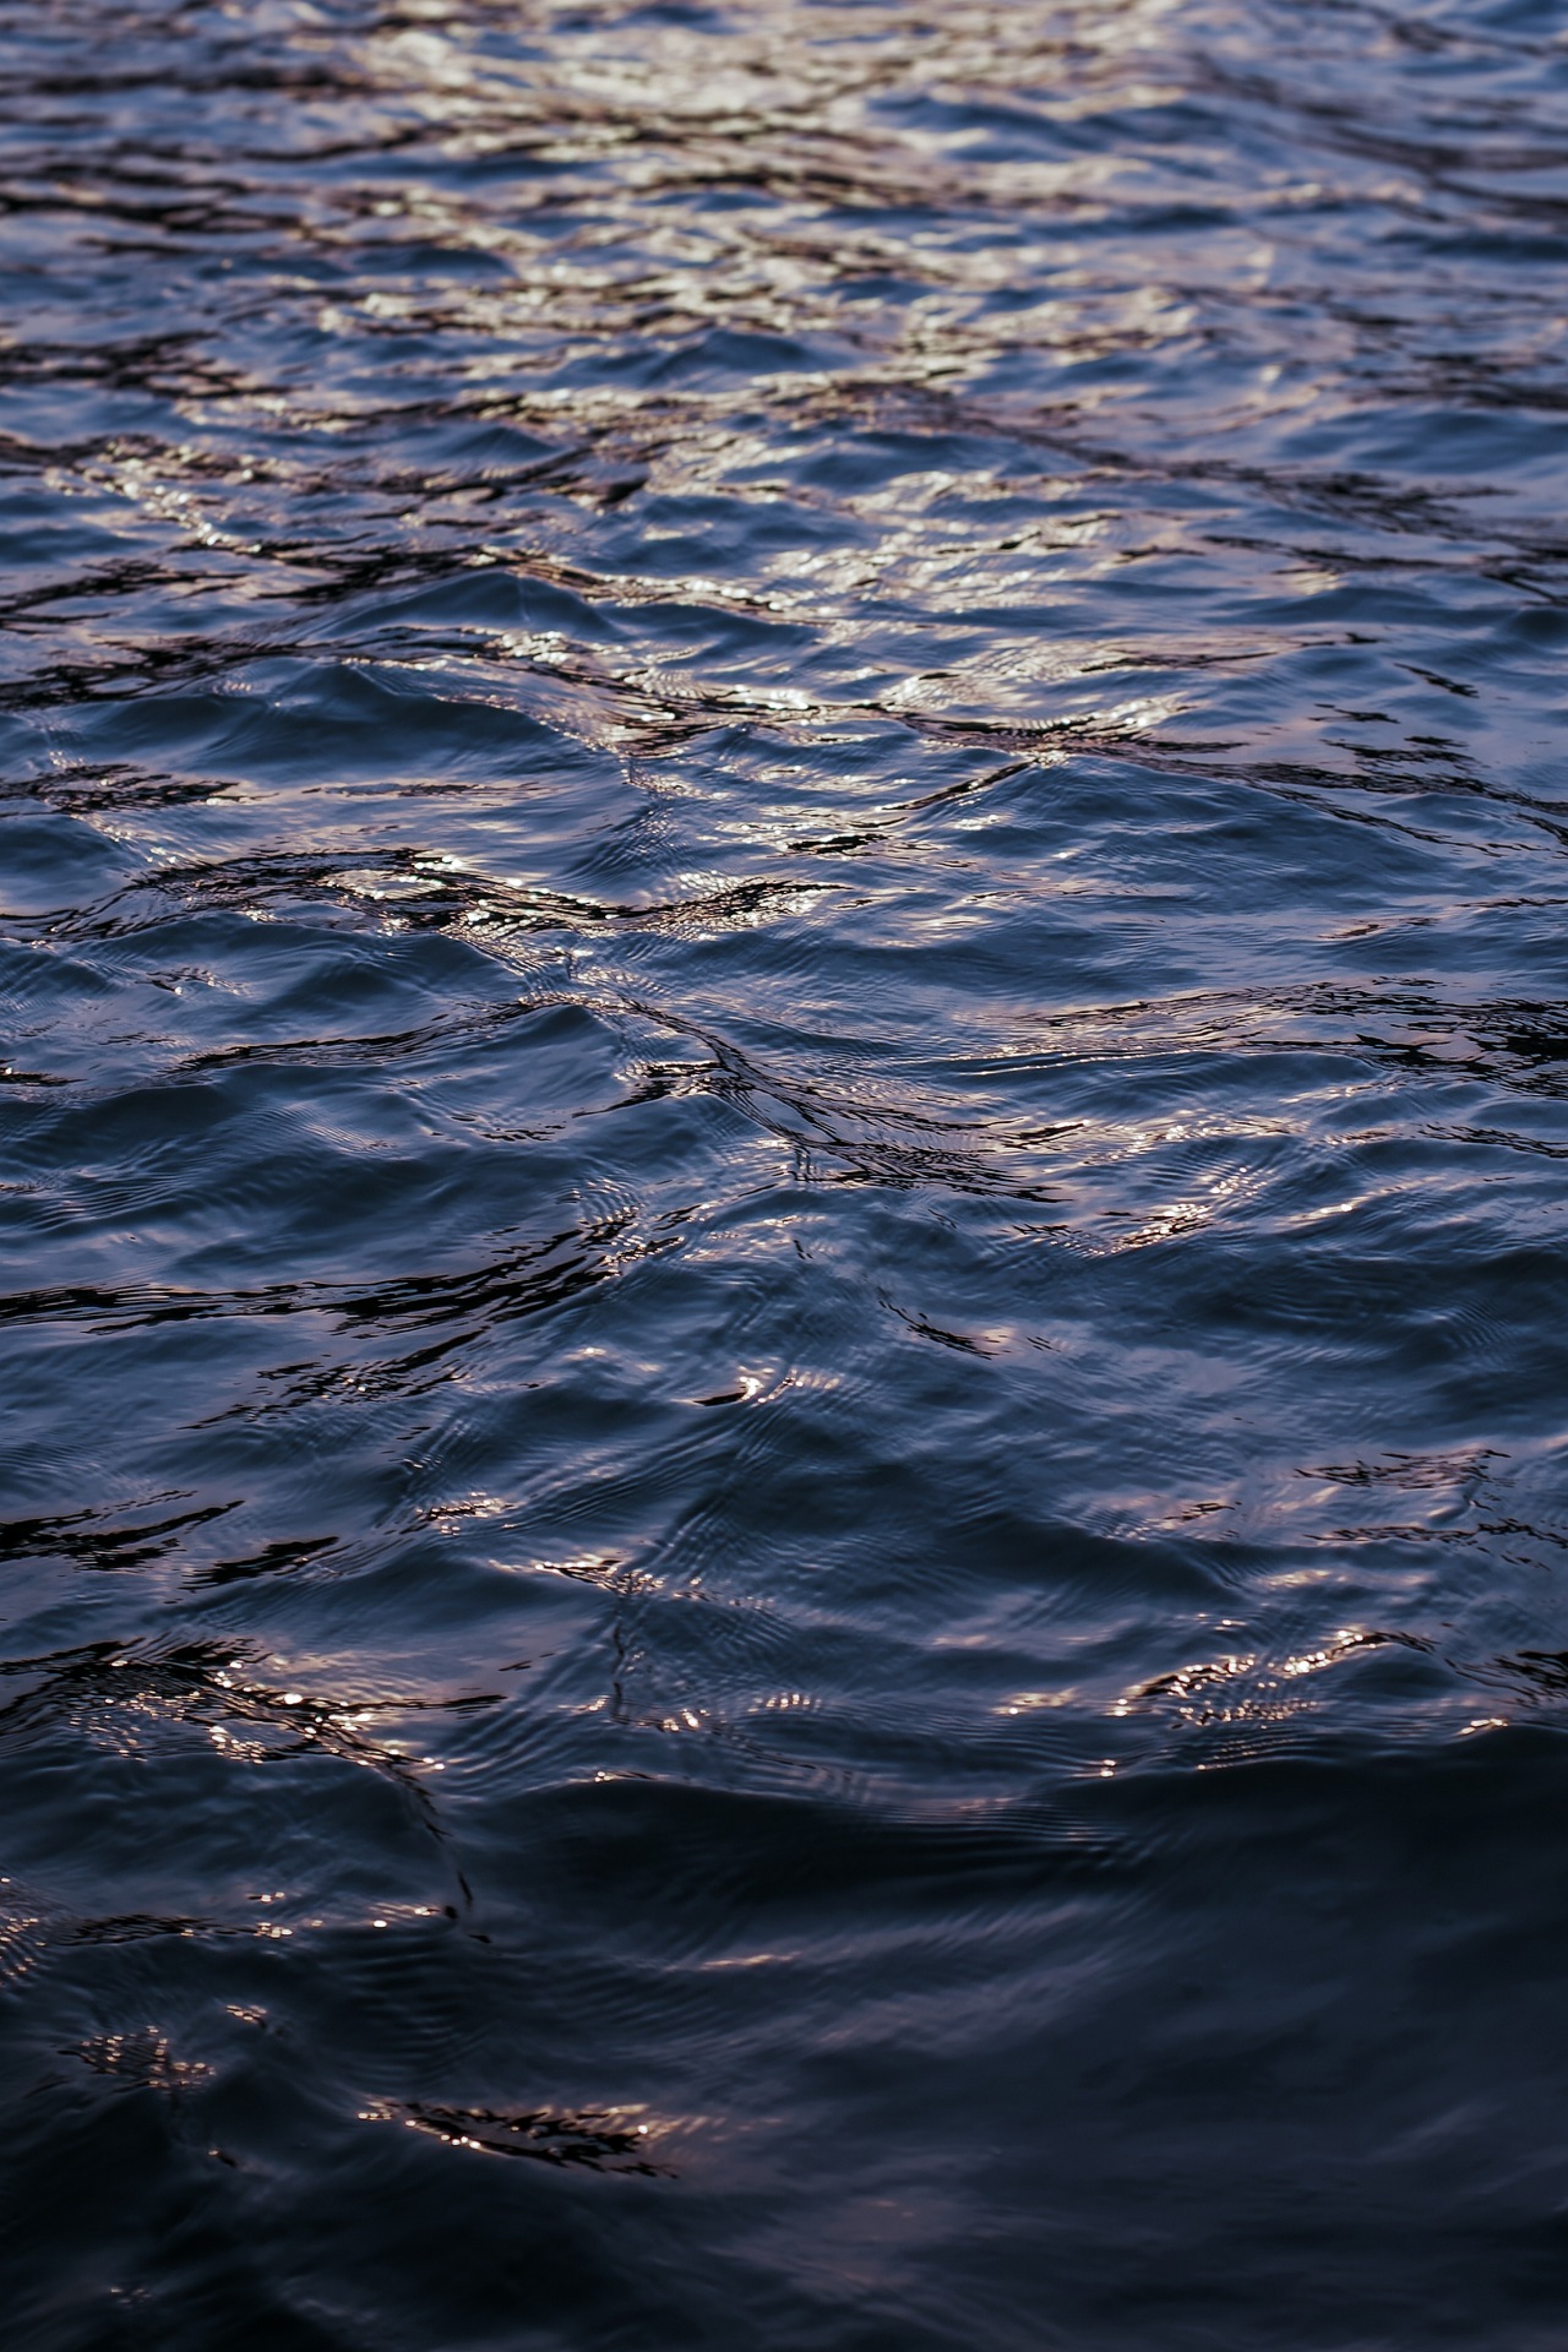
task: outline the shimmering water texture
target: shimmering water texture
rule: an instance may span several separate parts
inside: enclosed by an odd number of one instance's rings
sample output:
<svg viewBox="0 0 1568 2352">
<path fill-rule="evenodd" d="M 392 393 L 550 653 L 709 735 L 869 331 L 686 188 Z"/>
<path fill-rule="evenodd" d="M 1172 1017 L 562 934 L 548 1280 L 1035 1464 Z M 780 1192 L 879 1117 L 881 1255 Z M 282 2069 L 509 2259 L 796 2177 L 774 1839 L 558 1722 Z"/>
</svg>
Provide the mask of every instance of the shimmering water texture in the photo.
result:
<svg viewBox="0 0 1568 2352">
<path fill-rule="evenodd" d="M 4 6 L 0 920 L 5 1565 L 0 1662 L 0 2176 L 6 2346 L 31 2352 L 1555 2352 L 1568 2337 L 1568 1613 L 1564 668 L 1568 0 L 1013 0 L 1007 6 L 428 0 L 37 0 Z"/>
</svg>

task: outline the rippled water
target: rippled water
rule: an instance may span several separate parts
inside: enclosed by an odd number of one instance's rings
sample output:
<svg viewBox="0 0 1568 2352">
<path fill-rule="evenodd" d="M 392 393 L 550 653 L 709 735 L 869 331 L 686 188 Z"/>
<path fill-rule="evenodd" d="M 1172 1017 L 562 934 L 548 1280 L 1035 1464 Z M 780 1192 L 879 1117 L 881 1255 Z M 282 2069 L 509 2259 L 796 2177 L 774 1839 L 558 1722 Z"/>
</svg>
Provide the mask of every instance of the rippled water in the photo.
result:
<svg viewBox="0 0 1568 2352">
<path fill-rule="evenodd" d="M 1005 6 L 319 0 L 4 8 L 3 771 L 5 1620 L 0 1658 L 0 1962 L 10 2339 L 34 2352 L 433 2352 L 763 2346 L 765 2352 L 1236 2352 L 1561 2346 L 1568 2266 L 1563 1864 L 1568 1716 L 1564 649 L 1568 15 L 1560 0 L 1012 0 Z"/>
</svg>

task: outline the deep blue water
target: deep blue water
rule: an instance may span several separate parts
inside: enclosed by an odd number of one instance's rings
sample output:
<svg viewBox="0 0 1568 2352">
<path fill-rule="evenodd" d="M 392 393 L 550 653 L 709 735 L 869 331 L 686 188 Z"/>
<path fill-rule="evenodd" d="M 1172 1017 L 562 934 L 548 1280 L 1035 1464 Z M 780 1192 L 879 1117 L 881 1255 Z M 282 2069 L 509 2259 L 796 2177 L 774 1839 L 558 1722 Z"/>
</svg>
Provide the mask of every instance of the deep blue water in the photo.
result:
<svg viewBox="0 0 1568 2352">
<path fill-rule="evenodd" d="M 33 2352 L 1552 2352 L 1568 2341 L 1568 5 L 1450 0 L 1021 0 L 964 6 L 520 0 L 6 0 L 0 47 L 0 2075 L 5 2342 Z"/>
</svg>

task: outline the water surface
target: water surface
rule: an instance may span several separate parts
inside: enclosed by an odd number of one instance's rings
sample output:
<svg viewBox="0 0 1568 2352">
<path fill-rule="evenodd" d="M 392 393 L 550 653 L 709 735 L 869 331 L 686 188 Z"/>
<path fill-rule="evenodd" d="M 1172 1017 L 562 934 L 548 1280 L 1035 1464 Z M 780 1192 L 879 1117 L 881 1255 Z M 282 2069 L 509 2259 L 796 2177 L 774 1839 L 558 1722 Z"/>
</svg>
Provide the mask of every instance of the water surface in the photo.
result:
<svg viewBox="0 0 1568 2352">
<path fill-rule="evenodd" d="M 0 2037 L 9 2341 L 28 2352 L 1263 2352 L 1560 2348 L 1568 2273 L 1565 1106 L 1568 16 L 1557 0 L 1012 0 L 1005 6 L 319 0 L 6 2 L 0 55 L 0 924 L 5 1579 L 0 1647 Z"/>
</svg>

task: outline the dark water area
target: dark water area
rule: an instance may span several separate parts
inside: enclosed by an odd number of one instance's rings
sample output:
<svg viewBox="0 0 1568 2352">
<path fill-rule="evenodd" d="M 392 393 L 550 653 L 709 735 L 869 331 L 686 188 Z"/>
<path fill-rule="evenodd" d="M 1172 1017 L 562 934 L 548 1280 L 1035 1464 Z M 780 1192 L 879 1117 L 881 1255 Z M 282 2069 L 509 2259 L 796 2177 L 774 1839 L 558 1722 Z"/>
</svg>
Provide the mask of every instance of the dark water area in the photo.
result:
<svg viewBox="0 0 1568 2352">
<path fill-rule="evenodd" d="M 531 0 L 52 0 L 0 16 L 0 2086 L 5 2340 L 27 2352 L 1364 2352 L 1568 2342 L 1568 789 L 1562 724 L 1568 631 L 1568 6 L 1464 0 L 1036 0 L 930 10 L 855 0 L 635 6 Z"/>
</svg>

